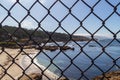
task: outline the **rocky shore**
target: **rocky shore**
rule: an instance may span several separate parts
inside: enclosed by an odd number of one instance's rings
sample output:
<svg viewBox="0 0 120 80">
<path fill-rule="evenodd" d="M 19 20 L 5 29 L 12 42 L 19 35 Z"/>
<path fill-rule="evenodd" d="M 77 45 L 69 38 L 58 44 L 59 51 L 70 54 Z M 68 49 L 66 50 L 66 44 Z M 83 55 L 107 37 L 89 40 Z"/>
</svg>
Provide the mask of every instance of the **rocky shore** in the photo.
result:
<svg viewBox="0 0 120 80">
<path fill-rule="evenodd" d="M 103 75 L 97 76 L 94 78 L 92 79 L 95 80 L 120 80 L 120 71 L 113 71 L 111 72 L 106 73 Z"/>
<path fill-rule="evenodd" d="M 42 80 L 42 75 L 40 73 L 30 73 L 30 74 L 28 74 L 28 76 L 26 76 L 24 75 L 24 76 L 22 76 L 19 80 L 30 80 L 30 77 L 32 80 Z M 29 76 L 29 77 L 28 76 Z"/>
<path fill-rule="evenodd" d="M 52 51 L 61 50 L 74 50 L 74 48 L 67 46 L 46 46 L 42 47 L 38 47 L 35 49 L 42 50 L 48 50 Z"/>
</svg>

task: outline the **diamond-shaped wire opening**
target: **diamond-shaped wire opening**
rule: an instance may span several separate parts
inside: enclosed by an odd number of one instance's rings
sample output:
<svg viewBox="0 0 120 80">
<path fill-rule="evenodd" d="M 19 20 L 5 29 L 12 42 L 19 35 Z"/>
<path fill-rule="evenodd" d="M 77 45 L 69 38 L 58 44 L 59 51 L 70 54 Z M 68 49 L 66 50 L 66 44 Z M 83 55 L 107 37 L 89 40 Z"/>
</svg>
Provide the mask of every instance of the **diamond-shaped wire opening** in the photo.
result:
<svg viewBox="0 0 120 80">
<path fill-rule="evenodd" d="M 73 60 L 74 65 L 75 65 L 83 71 L 85 71 L 91 64 L 91 59 L 84 54 L 85 53 L 79 53 L 81 54 L 77 55 L 78 56 L 74 58 L 76 59 Z"/>
<path fill-rule="evenodd" d="M 5 33 L 7 37 L 7 34 L 9 36 L 13 34 L 13 33 L 18 29 L 14 27 L 14 28 L 9 27 L 11 26 L 6 25 L 4 26 L 0 29 L 4 32 L 2 34 L 4 35 Z"/>
<path fill-rule="evenodd" d="M 22 38 L 26 39 L 30 37 L 29 36 L 30 32 L 27 32 L 26 29 L 22 28 L 24 29 L 20 28 L 17 28 L 15 32 L 13 33 L 13 37 L 16 37 L 16 40 L 20 40 L 20 42 Z M 18 33 L 22 33 L 20 34 L 18 36 Z"/>
<path fill-rule="evenodd" d="M 118 0 L 113 0 L 115 1 L 111 0 L 104 0 L 107 1 L 114 6 L 116 6 L 120 1 Z"/>
<path fill-rule="evenodd" d="M 60 68 L 57 66 L 53 64 L 50 64 L 46 69 L 44 72 L 44 73 L 47 77 L 51 79 L 50 75 L 54 75 L 52 76 L 56 77 L 56 79 L 62 76 L 60 73 L 62 72 Z M 50 74 L 49 75 L 49 73 L 50 73 Z"/>
<path fill-rule="evenodd" d="M 6 79 L 13 80 L 14 78 L 10 76 L 11 75 L 6 73 L 3 77 L 0 78 L 2 80 Z"/>
<path fill-rule="evenodd" d="M 117 14 L 113 14 L 106 22 L 106 24 L 105 24 L 107 28 L 108 28 L 114 33 L 118 32 L 120 29 L 120 25 L 119 20 L 120 22 L 120 18 Z"/>
<path fill-rule="evenodd" d="M 50 77 L 51 74 L 52 76 L 57 78 L 57 75 L 56 74 L 54 74 L 54 72 L 58 68 L 53 64 L 53 62 L 51 62 L 51 58 L 53 58 L 54 55 L 55 53 L 53 55 L 50 55 L 51 53 L 50 52 L 47 52 L 45 51 L 45 52 L 42 51 L 39 55 L 36 57 L 35 62 L 34 64 L 36 64 L 38 66 L 38 68 L 40 68 L 43 71 L 43 76 L 48 78 L 51 79 L 52 77 Z M 48 55 L 49 55 L 49 58 Z M 42 52 L 44 52 L 42 53 Z M 59 70 L 59 69 L 58 70 Z"/>
<path fill-rule="evenodd" d="M 2 5 L 7 9 L 9 10 L 15 3 L 15 0 L 2 0 L 0 1 L 1 5 Z"/>
<path fill-rule="evenodd" d="M 21 58 L 21 55 L 23 55 L 23 52 L 22 54 L 18 48 L 17 51 L 17 53 L 16 50 L 12 49 L 13 50 L 15 51 L 12 51 L 16 53 L 14 53 L 10 53 L 14 59 L 13 61 L 14 61 L 13 67 L 18 68 L 20 70 L 22 70 L 24 69 L 22 65 L 22 60 L 21 62 L 20 60 L 24 57 Z M 14 69 L 12 68 L 12 66 L 10 70 Z M 20 71 L 22 76 L 22 74 L 23 70 L 21 73 L 21 71 Z M 19 65 L 20 63 L 21 65 Z M 18 72 L 18 74 L 19 74 L 19 73 Z"/>
<path fill-rule="evenodd" d="M 90 6 L 92 7 L 96 5 L 96 4 L 100 2 L 100 0 L 94 0 L 88 1 L 90 0 L 84 0 L 85 3 Z M 83 0 L 82 0 L 82 1 L 83 1 Z"/>
<path fill-rule="evenodd" d="M 27 15 L 27 11 L 21 5 L 17 4 L 10 11 L 12 17 L 14 17 L 18 21 L 20 22 Z M 20 12 L 19 11 L 20 11 Z M 18 12 L 19 12 L 19 13 Z"/>
<path fill-rule="evenodd" d="M 0 28 L 0 33 L 1 35 L 0 42 L 7 40 L 9 40 L 9 36 L 3 28 Z M 2 46 L 2 42 L 0 45 L 1 46 Z"/>
<path fill-rule="evenodd" d="M 84 21 L 83 24 L 84 28 L 85 28 L 92 33 L 96 32 L 101 26 L 102 24 L 101 20 L 100 20 L 94 15 L 93 14 L 89 15 Z M 92 31 L 91 29 L 92 27 Z M 92 20 L 91 21 L 91 19 L 92 19 Z"/>
<path fill-rule="evenodd" d="M 73 16 L 69 15 L 61 22 L 61 26 L 70 34 L 74 32 L 79 26 L 79 21 L 76 20 Z"/>
<path fill-rule="evenodd" d="M 86 45 L 83 49 L 86 54 L 93 59 L 97 57 L 102 51 L 101 46 L 97 43 L 94 41 L 89 41 L 91 42 L 87 43 L 87 47 Z"/>
<path fill-rule="evenodd" d="M 94 35 L 94 38 L 96 38 L 96 40 L 101 47 L 104 46 L 105 46 L 111 42 L 113 38 L 112 36 L 114 35 L 110 32 L 110 31 L 105 28 L 105 26 L 101 27 Z M 101 33 L 105 35 L 100 35 Z M 104 43 L 104 41 L 105 41 L 105 42 Z"/>
<path fill-rule="evenodd" d="M 112 58 L 107 55 L 108 54 L 110 53 L 107 53 L 107 54 L 103 52 L 96 60 L 95 58 L 94 64 L 98 66 L 100 69 L 101 67 L 101 71 L 102 70 L 105 72 L 108 70 L 114 65 L 113 60 Z"/>
<path fill-rule="evenodd" d="M 58 28 L 58 23 L 55 19 L 48 15 L 41 23 L 41 27 L 46 31 L 53 32 L 56 31 L 54 30 Z"/>
<path fill-rule="evenodd" d="M 53 42 L 54 40 L 55 44 L 58 40 L 58 42 L 62 41 L 62 42 L 66 43 L 70 40 L 70 36 L 68 32 L 65 32 L 67 31 L 63 29 L 65 28 L 60 28 L 62 27 L 58 28 L 54 33 L 52 33 L 51 37 Z M 56 31 L 56 35 L 55 33 Z M 56 36 L 57 36 L 57 37 L 56 38 Z"/>
<path fill-rule="evenodd" d="M 0 80 L 5 74 L 4 72 L 5 71 L 5 68 L 2 65 L 0 65 Z M 1 63 L 0 63 L 1 64 Z"/>
<path fill-rule="evenodd" d="M 3 66 L 5 66 L 9 64 L 9 61 L 11 61 L 11 58 L 8 56 L 10 55 L 8 55 L 4 52 L 3 51 L 0 55 L 0 64 Z"/>
<path fill-rule="evenodd" d="M 119 15 L 120 17 L 120 3 L 117 7 L 117 12 Z"/>
<path fill-rule="evenodd" d="M 120 42 L 116 40 L 114 40 L 106 47 L 112 47 L 110 46 L 115 47 L 120 47 Z"/>
<path fill-rule="evenodd" d="M 28 16 L 21 22 L 21 26 L 22 28 L 31 29 L 36 29 L 38 26 L 38 24 L 32 17 Z"/>
<path fill-rule="evenodd" d="M 0 22 L 2 22 L 4 18 L 8 15 L 6 10 L 0 6 Z"/>
<path fill-rule="evenodd" d="M 61 0 L 61 2 L 65 4 L 67 7 L 71 8 L 72 6 L 73 5 L 77 2 L 75 1 L 79 1 L 77 0 Z"/>
<path fill-rule="evenodd" d="M 44 5 L 44 7 L 46 7 L 48 9 L 52 8 L 50 7 L 53 6 L 56 2 L 58 0 L 51 0 L 47 1 L 43 0 L 39 0 L 40 3 Z M 49 4 L 48 5 L 48 3 L 49 3 Z"/>
<path fill-rule="evenodd" d="M 116 35 L 118 36 L 116 37 L 120 43 L 120 38 L 119 40 L 120 36 L 120 30 L 119 30 Z"/>
<path fill-rule="evenodd" d="M 26 74 L 25 74 L 21 76 L 20 75 L 19 80 L 29 79 L 28 80 L 33 78 L 31 76 L 33 75 L 30 76 Z"/>
<path fill-rule="evenodd" d="M 68 9 L 58 1 L 58 2 L 54 4 L 55 5 L 51 7 L 53 8 L 50 9 L 50 14 L 55 17 L 58 21 L 61 21 L 68 13 Z M 59 15 L 59 13 L 60 13 L 60 14 Z"/>
<path fill-rule="evenodd" d="M 92 39 L 90 33 L 89 33 L 82 27 L 81 27 L 76 31 L 77 32 L 73 34 L 76 36 L 80 36 L 80 39 L 78 38 L 80 40 L 76 41 L 77 40 L 73 41 L 77 44 L 74 44 L 79 46 L 79 47 L 78 51 L 79 49 L 81 52 L 81 48 L 86 46 Z M 83 35 L 83 33 L 84 33 L 84 34 Z M 83 37 L 84 36 L 86 37 Z"/>
<path fill-rule="evenodd" d="M 83 28 L 85 27 L 80 26 L 80 28 L 76 30 L 74 34 L 72 35 L 79 36 L 84 36 L 90 39 L 91 39 L 91 35 L 90 32 L 89 32 L 85 29 Z"/>
<path fill-rule="evenodd" d="M 7 73 L 10 74 L 14 79 L 14 76 L 21 76 L 18 74 L 22 74 L 23 70 L 24 69 L 22 69 L 17 65 L 13 63 L 12 65 L 9 65 L 11 66 L 7 69 Z M 13 70 L 15 73 L 12 73 Z M 17 71 L 16 72 L 16 70 L 17 70 Z"/>
<path fill-rule="evenodd" d="M 73 15 L 75 15 L 81 22 L 90 12 L 90 8 L 87 6 L 81 1 L 79 1 L 78 3 L 77 1 L 77 5 L 76 3 L 73 8 L 71 10 Z"/>
<path fill-rule="evenodd" d="M 100 44 L 104 47 L 105 47 L 111 44 L 114 40 L 107 38 L 109 39 L 104 39 L 99 41 L 99 45 Z"/>
<path fill-rule="evenodd" d="M 120 58 L 119 56 L 116 60 L 116 64 L 117 64 L 115 68 L 116 68 L 116 70 L 120 68 L 119 64 L 120 65 L 119 61 L 120 63 Z"/>
<path fill-rule="evenodd" d="M 105 49 L 108 54 L 109 52 L 109 55 L 113 57 L 115 59 L 116 59 L 120 56 L 119 53 L 116 53 L 120 51 L 119 49 L 120 45 L 120 43 L 116 40 L 114 40 L 111 44 L 110 42 L 110 46 L 109 44 Z"/>
<path fill-rule="evenodd" d="M 36 58 L 37 62 L 36 60 L 37 63 L 34 64 L 37 64 L 39 66 L 38 62 L 39 63 L 41 63 L 39 64 L 44 66 L 45 67 L 46 67 L 50 65 L 50 59 L 52 59 L 47 56 L 45 56 L 50 54 L 51 53 L 43 52 L 45 53 L 42 52 L 41 51 L 37 57 L 36 56 L 37 60 Z M 41 69 L 43 67 L 41 66 L 40 66 Z M 45 70 L 45 69 L 46 68 L 42 69 Z M 44 63 L 45 63 L 46 64 L 44 64 Z"/>
<path fill-rule="evenodd" d="M 113 7 L 112 7 L 105 1 L 101 1 L 94 7 L 94 11 L 93 12 L 97 15 L 103 20 L 105 20 L 109 15 L 110 17 L 110 14 L 114 11 Z"/>
<path fill-rule="evenodd" d="M 28 1 L 23 0 L 19 0 L 19 3 L 23 6 L 28 9 L 30 9 L 30 7 L 37 1 L 35 0 L 26 0 Z"/>
<path fill-rule="evenodd" d="M 65 54 L 67 53 L 63 52 L 65 53 L 61 52 L 60 51 L 59 55 L 58 55 L 53 59 L 53 63 L 56 65 L 63 71 L 70 65 L 70 60 Z"/>
<path fill-rule="evenodd" d="M 49 41 L 49 37 L 48 32 L 46 32 L 43 30 L 39 28 L 34 32 L 33 32 L 32 36 L 31 34 L 32 40 L 30 41 L 34 41 L 32 42 L 36 44 L 37 42 L 37 45 L 41 45 L 43 43 L 47 43 Z"/>
<path fill-rule="evenodd" d="M 30 10 L 30 15 L 33 17 L 39 22 L 47 15 L 47 10 L 42 6 L 38 3 L 34 4 L 34 5 Z M 37 12 L 37 16 L 36 14 Z"/>
<path fill-rule="evenodd" d="M 81 72 L 77 67 L 72 64 L 71 65 L 71 66 L 64 71 L 66 72 L 62 73 L 70 80 L 75 79 L 77 80 L 81 75 L 82 77 Z M 74 74 L 75 74 L 75 75 L 74 76 Z"/>
<path fill-rule="evenodd" d="M 93 75 L 94 77 L 102 74 L 103 72 L 93 64 L 85 73 L 84 71 L 84 75 L 85 75 L 91 79 L 93 79 Z M 92 73 L 92 74 L 91 75 L 91 73 Z"/>
<path fill-rule="evenodd" d="M 28 72 L 32 73 L 30 72 L 35 71 L 39 72 L 39 70 L 35 64 L 37 64 L 36 56 L 38 55 L 39 50 L 37 50 L 33 48 L 26 48 L 22 49 L 18 52 L 20 53 L 16 58 L 16 63 L 17 63 L 19 56 L 20 58 L 22 54 L 23 55 L 22 60 L 24 60 L 19 63 L 21 63 L 20 67 L 24 69 L 26 72 L 27 74 Z M 33 71 L 32 69 L 33 67 Z M 41 69 L 40 68 L 40 70 L 41 70 Z"/>
<path fill-rule="evenodd" d="M 4 18 L 6 19 L 2 22 L 3 27 L 4 25 L 8 26 L 12 26 L 16 27 L 14 26 L 18 27 L 18 23 L 12 18 L 8 16 L 9 17 Z"/>
<path fill-rule="evenodd" d="M 47 58 L 52 59 L 57 56 L 57 55 L 59 52 L 59 50 L 54 51 L 42 49 L 44 50 L 40 53 L 42 54 L 41 56 L 42 58 L 43 54 L 46 54 L 44 56 L 46 55 L 47 56 L 45 57 L 50 56 Z M 47 43 L 46 46 L 48 46 Z M 50 43 L 49 46 L 51 46 Z M 49 59 L 48 61 L 50 61 Z M 52 45 L 53 45 L 53 44 L 52 43 Z M 42 52 L 43 52 L 44 53 L 42 53 Z M 51 52 L 52 52 L 52 53 L 51 54 Z M 38 56 L 39 58 L 39 55 Z"/>
<path fill-rule="evenodd" d="M 79 54 L 80 50 L 79 51 L 80 46 L 74 42 L 72 41 L 67 42 L 69 43 L 63 44 L 63 43 L 59 46 L 64 46 L 65 47 L 66 46 L 71 47 L 67 50 L 63 50 L 63 54 L 64 54 L 70 58 L 71 59 L 72 59 L 77 55 Z M 75 52 L 75 53 L 74 54 L 74 52 Z"/>
<path fill-rule="evenodd" d="M 18 63 L 17 62 L 18 59 L 15 57 L 19 57 L 20 53 L 20 51 L 19 53 L 20 49 L 5 49 L 7 53 L 9 53 L 13 59 L 14 58 L 15 58 L 14 61 L 14 62 Z"/>
<path fill-rule="evenodd" d="M 47 68 L 41 65 L 37 65 L 37 63 L 33 63 L 29 65 L 30 66 L 25 69 L 25 72 L 27 75 L 28 73 L 33 73 L 34 72 L 42 74 L 42 71 L 44 71 L 44 69 Z M 37 66 L 36 65 L 37 65 Z"/>
</svg>

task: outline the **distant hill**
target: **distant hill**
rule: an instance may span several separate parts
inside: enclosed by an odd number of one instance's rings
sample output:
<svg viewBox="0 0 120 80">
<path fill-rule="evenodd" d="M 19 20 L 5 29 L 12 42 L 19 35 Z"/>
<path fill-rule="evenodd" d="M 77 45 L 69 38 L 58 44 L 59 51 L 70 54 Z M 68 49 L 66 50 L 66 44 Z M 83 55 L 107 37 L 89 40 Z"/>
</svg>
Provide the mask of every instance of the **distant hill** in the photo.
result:
<svg viewBox="0 0 120 80">
<path fill-rule="evenodd" d="M 13 40 L 13 39 L 20 42 L 28 40 L 32 40 L 31 41 L 33 40 L 37 42 L 44 42 L 49 41 L 49 42 L 54 40 L 55 41 L 66 41 L 70 40 L 81 41 L 85 41 L 89 40 L 89 38 L 82 36 L 75 36 L 71 35 L 73 36 L 63 33 L 58 33 L 56 32 L 54 33 L 46 31 L 45 32 L 40 30 L 35 30 L 37 31 L 31 30 L 33 29 L 29 30 L 24 28 L 15 27 L 11 26 L 6 26 L 8 25 L 4 26 L 1 26 L 0 29 L 0 42 L 8 40 L 11 40 L 9 39 Z"/>
<path fill-rule="evenodd" d="M 99 42 L 103 45 L 108 45 L 109 43 L 109 46 L 120 46 L 120 39 L 102 39 L 104 40 L 99 40 Z"/>
<path fill-rule="evenodd" d="M 112 35 L 111 37 L 109 36 L 97 34 L 95 34 L 94 37 L 94 39 L 99 40 L 97 41 L 107 39 L 112 39 Z M 75 34 L 75 36 L 81 36 L 81 35 L 90 39 L 91 39 L 91 35 L 89 34 Z"/>
</svg>

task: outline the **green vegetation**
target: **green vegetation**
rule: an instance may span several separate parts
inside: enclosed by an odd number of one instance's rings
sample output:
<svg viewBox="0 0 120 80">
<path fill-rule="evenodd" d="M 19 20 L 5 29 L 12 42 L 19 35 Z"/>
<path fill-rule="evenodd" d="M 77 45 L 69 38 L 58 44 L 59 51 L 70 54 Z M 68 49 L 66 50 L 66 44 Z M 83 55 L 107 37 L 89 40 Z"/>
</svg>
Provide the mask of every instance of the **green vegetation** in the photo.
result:
<svg viewBox="0 0 120 80">
<path fill-rule="evenodd" d="M 16 43 L 14 42 L 0 42 L 0 46 L 3 47 L 13 48 L 17 48 L 18 47 Z"/>
<path fill-rule="evenodd" d="M 39 30 L 33 31 L 35 30 L 30 30 L 23 28 L 18 28 L 20 27 L 16 28 L 18 27 L 9 26 L 5 25 L 7 26 L 1 26 L 0 29 L 0 42 L 7 41 L 11 41 L 12 40 L 20 42 L 23 42 L 21 41 L 25 42 L 29 40 L 33 41 L 31 40 L 33 40 L 40 43 L 43 42 L 45 42 L 49 40 L 49 42 L 54 41 L 52 40 L 57 41 L 63 41 L 64 42 L 72 39 L 76 41 L 85 41 L 90 39 L 82 36 L 71 36 L 67 34 L 63 33 L 59 33 L 55 32 L 54 34 L 51 32 L 49 32 L 45 31 L 45 32 L 41 30 L 37 29 Z"/>
<path fill-rule="evenodd" d="M 60 33 L 54 32 L 54 33 L 46 31 L 43 31 L 39 29 L 37 30 L 30 30 L 23 28 L 15 27 L 11 26 L 7 26 L 7 25 L 5 26 L 0 26 L 0 46 L 3 47 L 14 48 L 16 48 L 20 47 L 16 44 L 18 44 L 23 47 L 34 47 L 38 44 L 49 42 L 57 41 L 58 42 L 66 42 L 71 40 L 78 41 L 85 41 L 89 40 L 89 38 L 81 36 L 79 36 L 69 35 L 64 33 Z M 53 47 L 55 46 L 45 46 L 44 49 L 45 49 L 53 51 L 57 49 L 59 48 L 57 47 L 58 46 Z M 73 48 L 65 47 L 64 48 L 60 48 L 61 49 L 65 50 L 67 49 L 71 49 Z"/>
</svg>

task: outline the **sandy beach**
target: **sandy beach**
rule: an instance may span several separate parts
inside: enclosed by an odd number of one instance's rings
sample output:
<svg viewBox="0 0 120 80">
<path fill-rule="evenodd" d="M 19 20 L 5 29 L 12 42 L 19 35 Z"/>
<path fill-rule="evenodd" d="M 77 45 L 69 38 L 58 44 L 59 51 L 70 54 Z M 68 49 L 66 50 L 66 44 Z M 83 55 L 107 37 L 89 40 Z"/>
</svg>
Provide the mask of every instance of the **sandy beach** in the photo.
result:
<svg viewBox="0 0 120 80">
<path fill-rule="evenodd" d="M 21 52 L 20 53 L 20 49 L 10 49 L 6 48 L 2 53 L 2 50 L 0 50 L 1 54 L 0 52 L 0 80 L 13 80 L 13 78 L 16 80 L 22 76 L 23 76 L 23 70 L 25 70 L 25 74 L 28 74 L 26 75 L 33 73 L 38 73 L 42 74 L 41 71 L 41 70 L 46 70 L 45 71 L 44 72 L 43 74 L 47 76 L 42 76 L 42 80 L 48 80 L 48 78 L 47 78 L 48 76 L 51 80 L 55 80 L 60 77 L 56 75 L 50 71 L 45 69 L 45 67 L 39 64 L 38 63 L 36 59 L 33 60 L 33 63 L 35 63 L 35 64 L 31 64 L 32 61 L 31 59 L 38 54 L 39 51 L 35 49 L 25 49 Z M 37 65 L 40 67 L 35 66 Z M 29 57 L 27 56 L 28 54 L 29 56 Z M 29 65 L 29 69 L 28 67 Z"/>
<path fill-rule="evenodd" d="M 23 73 L 23 69 L 25 69 L 21 66 L 24 65 L 20 63 L 23 61 L 22 58 L 23 57 L 27 54 L 24 53 L 31 54 L 39 53 L 38 52 L 38 50 L 32 49 L 26 49 L 22 50 L 25 52 L 20 52 L 20 49 L 10 49 L 6 48 L 4 51 L 0 50 L 0 80 L 13 80 L 13 78 L 17 80 L 19 76 L 20 77 Z"/>
</svg>

